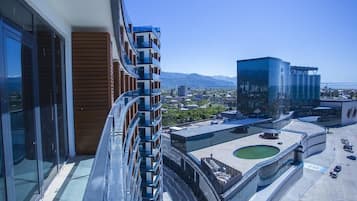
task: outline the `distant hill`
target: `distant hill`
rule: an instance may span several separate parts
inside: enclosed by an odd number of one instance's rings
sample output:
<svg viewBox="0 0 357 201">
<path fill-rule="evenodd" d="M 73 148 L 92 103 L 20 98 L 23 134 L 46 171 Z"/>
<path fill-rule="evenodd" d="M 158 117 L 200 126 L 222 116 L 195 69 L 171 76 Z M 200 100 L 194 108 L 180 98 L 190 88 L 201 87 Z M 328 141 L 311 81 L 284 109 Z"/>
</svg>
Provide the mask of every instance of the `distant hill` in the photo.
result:
<svg viewBox="0 0 357 201">
<path fill-rule="evenodd" d="M 218 76 L 213 76 L 211 77 L 219 80 L 222 80 L 234 83 L 235 86 L 237 82 L 237 77 L 232 77 L 226 76 L 216 75 Z"/>
<path fill-rule="evenodd" d="M 190 74 L 179 73 L 169 72 L 162 72 L 160 76 L 161 84 L 162 88 L 175 88 L 180 85 L 184 85 L 191 88 L 235 88 L 236 86 L 235 82 L 229 81 L 231 80 L 218 79 L 214 77 L 197 74 L 196 73 Z"/>
</svg>

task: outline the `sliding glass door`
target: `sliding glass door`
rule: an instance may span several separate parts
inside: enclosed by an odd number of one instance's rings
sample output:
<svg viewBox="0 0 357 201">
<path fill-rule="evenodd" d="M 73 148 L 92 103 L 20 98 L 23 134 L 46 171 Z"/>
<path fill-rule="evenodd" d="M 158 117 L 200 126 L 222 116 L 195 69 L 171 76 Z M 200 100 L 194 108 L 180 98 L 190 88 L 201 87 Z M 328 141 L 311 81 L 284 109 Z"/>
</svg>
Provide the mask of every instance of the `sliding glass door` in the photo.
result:
<svg viewBox="0 0 357 201">
<path fill-rule="evenodd" d="M 54 84 L 55 86 L 54 77 L 54 56 L 53 49 L 54 51 L 53 42 L 54 37 L 53 33 L 42 21 L 38 20 L 36 24 L 37 32 L 37 46 L 38 68 L 39 92 L 40 117 L 41 125 L 42 150 L 43 158 L 43 171 L 45 179 L 50 178 L 56 173 L 58 160 L 57 155 L 57 137 L 56 120 L 55 101 Z"/>
<path fill-rule="evenodd" d="M 10 26 L 3 24 L 2 29 L 2 34 L 3 64 L 0 68 L 2 73 L 6 76 L 3 77 L 2 104 L 1 110 L 2 112 L 2 125 L 5 142 L 10 149 L 6 150 L 6 154 L 13 156 L 7 162 L 7 168 L 12 167 L 12 171 L 8 171 L 12 174 L 13 183 L 15 187 L 15 195 L 12 195 L 19 201 L 30 200 L 34 195 L 39 193 L 38 157 L 36 146 L 37 141 L 35 129 L 34 101 L 33 90 L 34 82 L 33 75 L 33 41 L 31 37 Z"/>
<path fill-rule="evenodd" d="M 55 86 L 55 90 L 57 118 L 58 137 L 59 153 L 59 162 L 60 166 L 67 160 L 68 152 L 68 147 L 67 126 L 67 118 L 66 113 L 67 109 L 66 104 L 66 98 L 65 93 L 66 95 L 65 78 L 65 69 L 63 68 L 64 64 L 64 41 L 55 33 L 54 45 L 55 63 L 55 79 L 56 83 Z"/>
<path fill-rule="evenodd" d="M 0 118 L 0 200 L 21 201 L 29 201 L 39 196 L 57 173 L 62 164 L 68 159 L 67 117 L 64 54 L 64 40 L 57 32 L 38 16 L 25 8 L 16 1 L 7 1 L 5 10 L 1 3 L 0 12 Z M 9 12 L 15 10 L 20 12 Z"/>
</svg>

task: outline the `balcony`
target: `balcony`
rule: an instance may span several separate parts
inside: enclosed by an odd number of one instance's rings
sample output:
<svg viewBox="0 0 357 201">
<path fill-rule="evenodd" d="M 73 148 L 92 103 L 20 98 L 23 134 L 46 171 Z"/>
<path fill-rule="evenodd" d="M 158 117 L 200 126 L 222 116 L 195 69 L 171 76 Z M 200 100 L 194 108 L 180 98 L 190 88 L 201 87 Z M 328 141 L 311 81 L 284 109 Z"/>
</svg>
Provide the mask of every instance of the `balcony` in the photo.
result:
<svg viewBox="0 0 357 201">
<path fill-rule="evenodd" d="M 140 48 L 150 48 L 154 50 L 156 52 L 160 52 L 160 50 L 158 46 L 156 46 L 158 45 L 153 42 L 155 41 L 150 40 L 152 41 L 145 41 L 138 43 L 137 42 L 137 47 Z"/>
<path fill-rule="evenodd" d="M 156 88 L 154 89 L 140 89 L 139 91 L 139 95 L 142 96 L 156 96 L 161 94 L 161 90 L 160 88 Z"/>
<path fill-rule="evenodd" d="M 123 128 L 126 114 L 134 103 L 138 103 L 139 97 L 131 97 L 132 93 L 127 93 L 122 95 L 116 100 L 111 109 L 102 132 L 100 141 L 88 181 L 87 187 L 84 196 L 84 200 L 112 200 L 116 199 L 121 200 L 127 195 L 123 192 L 126 192 L 124 183 L 125 181 L 123 175 L 126 168 L 126 163 L 123 159 Z"/>
<path fill-rule="evenodd" d="M 153 134 L 149 136 L 147 136 L 141 137 L 147 142 L 156 142 L 159 138 L 161 134 L 161 130 L 159 130 Z"/>
<path fill-rule="evenodd" d="M 140 152 L 143 156 L 153 158 L 157 157 L 158 155 L 161 151 L 161 145 L 157 146 L 159 147 L 154 148 L 151 150 L 142 150 L 141 148 Z"/>
<path fill-rule="evenodd" d="M 160 175 L 155 175 L 154 177 L 153 175 L 153 180 L 152 181 L 147 183 L 147 186 L 156 188 L 157 187 L 158 187 L 160 179 Z"/>
<path fill-rule="evenodd" d="M 138 78 L 139 78 L 139 77 L 136 70 L 133 66 L 133 64 L 123 47 L 122 47 L 120 51 L 121 54 L 120 55 L 122 61 L 125 69 L 131 74 L 131 76 Z"/>
<path fill-rule="evenodd" d="M 133 48 L 133 50 L 135 46 L 134 41 L 133 35 L 132 24 L 131 20 L 127 12 L 127 10 L 124 3 L 122 3 L 121 6 L 121 11 L 123 15 L 122 15 L 123 17 L 124 25 L 127 37 L 128 37 L 129 41 L 129 42 Z"/>
<path fill-rule="evenodd" d="M 162 106 L 162 105 L 161 101 L 155 104 L 145 104 L 142 100 L 139 105 L 139 110 L 142 111 L 155 111 L 161 108 Z"/>
<path fill-rule="evenodd" d="M 139 78 L 139 80 L 154 80 L 158 81 L 160 78 L 160 76 L 158 74 L 154 73 L 150 73 L 138 72 Z"/>
<path fill-rule="evenodd" d="M 45 198 L 49 200 L 62 200 L 73 201 L 82 200 L 85 192 L 92 166 L 94 160 L 94 156 L 78 156 L 73 159 L 67 162 L 61 169 L 60 173 L 58 174 L 50 185 L 45 193 Z"/>
<path fill-rule="evenodd" d="M 140 119 L 140 121 L 139 126 L 144 127 L 157 126 L 161 121 L 162 117 L 160 114 L 159 116 L 152 120 L 151 119 L 147 120 L 146 121 L 144 117 Z"/>
<path fill-rule="evenodd" d="M 149 57 L 147 58 L 139 58 L 138 60 L 138 64 L 151 64 L 156 66 L 160 68 L 160 61 L 154 57 Z"/>
<path fill-rule="evenodd" d="M 147 193 L 143 199 L 146 200 L 152 201 L 156 201 L 158 198 L 160 194 L 160 192 L 159 188 L 155 188 L 153 191 L 153 193 Z"/>
<path fill-rule="evenodd" d="M 133 183 L 137 182 L 132 178 L 124 179 L 124 172 L 129 167 L 123 159 L 124 155 L 123 138 L 123 129 L 125 117 L 131 107 L 139 101 L 138 93 L 132 92 L 128 92 L 121 95 L 114 103 L 107 117 L 100 139 L 95 157 L 93 156 L 88 157 L 78 156 L 74 159 L 68 162 L 61 168 L 61 172 L 57 175 L 46 191 L 45 198 L 49 200 L 66 200 L 70 201 L 85 200 L 123 200 L 127 195 L 123 192 L 131 191 L 124 185 L 127 179 Z M 127 133 L 127 137 L 133 134 L 136 126 L 139 122 L 139 117 L 135 116 L 131 122 Z M 141 181 L 141 177 L 138 173 L 140 166 L 141 157 L 135 164 L 135 174 L 140 176 L 134 178 Z M 138 150 L 140 138 L 138 135 L 136 142 L 136 152 Z M 138 188 L 140 192 L 140 184 Z M 131 189 L 135 187 L 134 185 Z"/>
<path fill-rule="evenodd" d="M 160 32 L 161 34 L 160 28 L 155 27 L 151 26 L 136 26 L 138 27 L 134 27 L 134 32 L 149 32 L 153 33 L 154 37 L 157 39 L 161 38 L 160 37 Z"/>
</svg>

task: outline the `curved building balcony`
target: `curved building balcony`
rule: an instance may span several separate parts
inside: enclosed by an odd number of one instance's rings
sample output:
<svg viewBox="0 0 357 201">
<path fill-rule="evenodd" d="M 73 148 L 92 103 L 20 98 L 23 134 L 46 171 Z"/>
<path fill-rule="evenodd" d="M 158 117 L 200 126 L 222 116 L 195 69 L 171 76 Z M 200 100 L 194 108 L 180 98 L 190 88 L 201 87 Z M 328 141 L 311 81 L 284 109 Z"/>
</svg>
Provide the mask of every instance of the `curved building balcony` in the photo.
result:
<svg viewBox="0 0 357 201">
<path fill-rule="evenodd" d="M 159 79 L 160 76 L 158 74 L 154 73 L 150 73 L 138 72 L 138 76 L 139 76 L 138 80 L 152 80 L 159 81 L 160 77 Z"/>
<path fill-rule="evenodd" d="M 161 90 L 160 88 L 157 88 L 153 89 L 140 89 L 139 92 L 140 96 L 156 96 L 161 95 Z"/>
<path fill-rule="evenodd" d="M 115 41 L 115 45 L 117 48 L 118 53 L 120 62 L 124 66 L 124 70 L 129 74 L 134 77 L 138 78 L 139 77 L 136 72 L 132 65 L 132 62 L 126 52 L 124 47 L 125 41 L 126 39 L 130 45 L 130 50 L 131 48 L 132 52 L 137 53 L 133 41 L 132 35 L 128 30 L 128 25 L 127 21 L 129 17 L 126 14 L 126 12 L 124 6 L 123 0 L 112 0 L 112 7 L 111 5 L 112 11 L 112 18 L 114 33 Z M 125 30 L 124 32 L 121 32 L 120 27 L 122 25 L 123 25 Z M 123 35 L 124 40 L 122 40 L 122 33 Z"/>
<path fill-rule="evenodd" d="M 144 116 L 143 118 L 141 118 L 139 126 L 143 127 L 147 127 L 156 126 L 161 122 L 162 118 L 162 117 L 160 114 L 159 116 L 151 120 L 145 120 Z"/>
<path fill-rule="evenodd" d="M 127 40 L 128 39 L 130 46 L 131 44 L 131 49 L 135 51 L 136 53 L 135 39 L 134 41 L 133 32 L 134 28 L 130 18 L 125 7 L 125 5 L 124 1 L 121 0 L 120 8 L 121 10 L 121 18 L 123 22 L 126 35 Z"/>
<path fill-rule="evenodd" d="M 153 40 L 150 41 L 146 41 L 145 43 L 145 41 L 138 43 L 137 44 L 137 48 L 140 49 L 150 49 L 157 53 L 161 52 L 160 51 L 160 49 L 156 43 L 155 44 Z"/>
<path fill-rule="evenodd" d="M 161 101 L 157 103 L 153 104 L 146 104 L 142 101 L 141 101 L 139 106 L 139 110 L 142 111 L 155 111 L 161 108 L 162 106 L 162 105 Z"/>
<path fill-rule="evenodd" d="M 138 61 L 138 65 L 153 65 L 159 68 L 160 68 L 161 64 L 160 66 L 160 61 L 154 57 L 147 57 L 145 58 L 139 58 Z"/>
<path fill-rule="evenodd" d="M 160 193 L 160 188 L 156 188 L 158 189 L 154 189 L 153 192 L 154 193 L 146 193 L 146 195 L 142 198 L 145 200 L 150 201 L 154 201 L 158 200 Z"/>
<path fill-rule="evenodd" d="M 134 135 L 136 127 L 139 123 L 140 119 L 138 114 L 137 113 L 133 119 L 132 119 L 128 130 L 126 135 L 124 139 L 124 145 L 123 143 L 124 150 L 124 154 L 125 152 L 124 158 L 127 159 L 127 154 L 129 153 L 130 143 L 131 140 Z"/>
<path fill-rule="evenodd" d="M 141 150 L 141 155 L 145 157 L 153 158 L 157 158 L 159 153 L 161 153 L 161 143 L 158 147 L 154 148 L 153 148 L 150 150 Z"/>
<path fill-rule="evenodd" d="M 84 200 L 110 200 L 117 199 L 122 200 L 125 196 L 125 191 L 124 180 L 119 178 L 123 178 L 124 170 L 128 168 L 124 159 L 123 139 L 124 125 L 126 115 L 133 104 L 138 103 L 139 97 L 132 96 L 132 93 L 124 93 L 114 103 L 108 115 L 102 132 L 101 137 L 91 171 L 88 181 L 84 196 Z M 133 132 L 129 129 L 128 131 Z"/>
<path fill-rule="evenodd" d="M 142 139 L 146 142 L 155 142 L 160 138 L 161 134 L 161 130 L 159 130 L 154 133 L 150 135 L 152 136 L 143 136 Z"/>
<path fill-rule="evenodd" d="M 135 26 L 133 29 L 135 33 L 139 33 L 148 32 L 153 33 L 153 38 L 159 40 L 161 36 L 161 32 L 160 28 L 151 26 Z"/>
</svg>

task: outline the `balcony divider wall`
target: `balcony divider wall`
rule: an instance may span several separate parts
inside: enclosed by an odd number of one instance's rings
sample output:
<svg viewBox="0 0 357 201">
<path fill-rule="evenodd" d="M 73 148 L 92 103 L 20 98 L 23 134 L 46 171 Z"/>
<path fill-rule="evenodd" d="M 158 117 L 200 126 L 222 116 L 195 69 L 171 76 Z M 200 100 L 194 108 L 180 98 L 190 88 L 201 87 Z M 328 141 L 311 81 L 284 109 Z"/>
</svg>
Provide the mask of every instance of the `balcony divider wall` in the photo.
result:
<svg viewBox="0 0 357 201">
<path fill-rule="evenodd" d="M 100 135 L 108 113 L 112 105 L 114 98 L 113 89 L 114 82 L 111 50 L 110 35 L 104 32 L 72 32 L 72 60 L 73 82 L 74 110 L 76 146 L 76 154 L 95 154 L 100 139 Z"/>
</svg>

